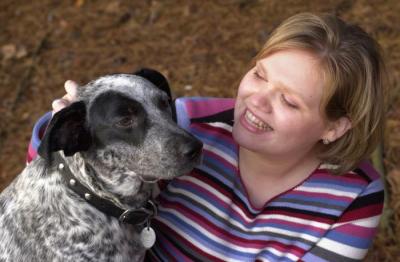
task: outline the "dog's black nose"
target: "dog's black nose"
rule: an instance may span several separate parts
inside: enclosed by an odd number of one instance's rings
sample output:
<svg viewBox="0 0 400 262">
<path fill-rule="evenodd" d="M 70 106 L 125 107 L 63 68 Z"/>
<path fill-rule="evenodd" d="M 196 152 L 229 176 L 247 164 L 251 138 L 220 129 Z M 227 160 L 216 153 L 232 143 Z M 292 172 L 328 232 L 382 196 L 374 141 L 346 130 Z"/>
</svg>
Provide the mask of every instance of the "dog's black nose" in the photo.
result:
<svg viewBox="0 0 400 262">
<path fill-rule="evenodd" d="M 191 139 L 191 140 L 183 144 L 182 144 L 180 148 L 183 156 L 190 160 L 193 160 L 197 158 L 201 154 L 203 146 L 202 142 L 196 139 Z"/>
</svg>

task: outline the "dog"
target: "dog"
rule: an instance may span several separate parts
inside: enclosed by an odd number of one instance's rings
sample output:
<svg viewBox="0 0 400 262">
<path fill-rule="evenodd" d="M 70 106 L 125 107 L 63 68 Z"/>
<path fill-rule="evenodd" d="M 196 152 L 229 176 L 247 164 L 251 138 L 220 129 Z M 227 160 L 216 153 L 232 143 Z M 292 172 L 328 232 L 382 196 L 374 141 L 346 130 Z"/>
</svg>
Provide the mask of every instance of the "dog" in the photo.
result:
<svg viewBox="0 0 400 262">
<path fill-rule="evenodd" d="M 118 74 L 101 77 L 80 88 L 77 101 L 54 115 L 47 128 L 38 151 L 39 156 L 24 169 L 0 195 L 0 261 L 138 261 L 142 259 L 146 249 L 154 243 L 154 234 L 151 230 L 151 218 L 156 215 L 157 209 L 152 197 L 159 179 L 171 179 L 189 172 L 201 161 L 202 142 L 176 125 L 172 108 L 171 95 L 167 81 L 161 73 L 150 69 L 143 69 L 133 74 Z"/>
</svg>

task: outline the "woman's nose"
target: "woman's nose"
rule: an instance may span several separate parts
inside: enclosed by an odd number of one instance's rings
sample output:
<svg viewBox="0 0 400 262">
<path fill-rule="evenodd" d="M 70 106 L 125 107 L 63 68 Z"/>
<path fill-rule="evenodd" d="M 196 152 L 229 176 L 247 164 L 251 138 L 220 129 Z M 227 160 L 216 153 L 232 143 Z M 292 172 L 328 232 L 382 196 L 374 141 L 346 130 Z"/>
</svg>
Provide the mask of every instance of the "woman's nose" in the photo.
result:
<svg viewBox="0 0 400 262">
<path fill-rule="evenodd" d="M 252 94 L 248 97 L 248 102 L 253 106 L 258 109 L 268 113 L 273 111 L 271 100 L 272 96 L 270 90 L 262 89 L 263 90 L 258 90 Z"/>
</svg>

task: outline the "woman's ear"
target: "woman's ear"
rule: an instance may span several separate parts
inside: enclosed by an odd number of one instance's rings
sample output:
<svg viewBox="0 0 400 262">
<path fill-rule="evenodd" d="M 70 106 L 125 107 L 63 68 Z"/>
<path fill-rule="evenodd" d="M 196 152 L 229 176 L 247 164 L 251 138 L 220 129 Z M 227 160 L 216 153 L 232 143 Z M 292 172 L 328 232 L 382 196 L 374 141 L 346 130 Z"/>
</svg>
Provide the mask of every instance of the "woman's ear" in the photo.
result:
<svg viewBox="0 0 400 262">
<path fill-rule="evenodd" d="M 321 139 L 324 141 L 328 141 L 330 143 L 335 141 L 341 137 L 349 130 L 352 128 L 352 124 L 350 119 L 349 118 L 345 116 L 346 117 L 341 117 L 337 120 L 328 122 L 328 127 L 326 131 Z"/>
</svg>

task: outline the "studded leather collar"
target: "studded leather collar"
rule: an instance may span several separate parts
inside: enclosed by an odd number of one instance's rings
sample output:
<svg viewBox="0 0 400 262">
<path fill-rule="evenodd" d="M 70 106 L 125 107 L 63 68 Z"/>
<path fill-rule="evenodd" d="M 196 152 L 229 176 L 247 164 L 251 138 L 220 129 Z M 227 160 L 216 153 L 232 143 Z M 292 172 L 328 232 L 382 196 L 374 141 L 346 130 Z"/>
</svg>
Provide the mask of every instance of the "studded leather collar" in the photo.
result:
<svg viewBox="0 0 400 262">
<path fill-rule="evenodd" d="M 157 208 L 154 202 L 150 200 L 142 207 L 134 209 L 123 209 L 117 206 L 112 202 L 97 195 L 77 180 L 66 163 L 63 157 L 58 153 L 54 153 L 54 164 L 58 170 L 62 173 L 62 176 L 66 185 L 78 195 L 87 202 L 96 208 L 100 211 L 110 216 L 118 218 L 121 222 L 130 224 L 135 225 L 149 224 L 150 219 L 157 215 Z"/>
</svg>

